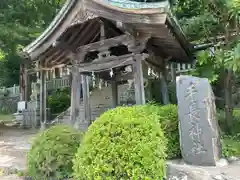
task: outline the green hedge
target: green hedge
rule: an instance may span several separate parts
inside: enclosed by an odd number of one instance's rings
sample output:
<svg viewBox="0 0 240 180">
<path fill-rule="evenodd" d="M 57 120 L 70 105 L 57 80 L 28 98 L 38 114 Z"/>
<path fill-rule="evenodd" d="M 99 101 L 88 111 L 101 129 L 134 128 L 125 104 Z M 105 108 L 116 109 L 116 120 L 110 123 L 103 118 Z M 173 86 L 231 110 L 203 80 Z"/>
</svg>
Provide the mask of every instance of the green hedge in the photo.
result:
<svg viewBox="0 0 240 180">
<path fill-rule="evenodd" d="M 180 144 L 179 138 L 178 121 L 178 109 L 176 105 L 171 104 L 163 106 L 161 106 L 153 104 L 149 104 L 141 106 L 142 110 L 150 114 L 154 114 L 157 115 L 157 118 L 160 125 L 163 130 L 168 142 L 167 145 L 167 158 L 170 159 L 177 158 L 181 157 Z"/>
<path fill-rule="evenodd" d="M 168 141 L 167 150 L 167 154 L 169 159 L 181 157 L 180 142 L 179 138 L 178 119 L 178 109 L 176 105 L 174 105 L 170 104 L 170 105 L 163 106 L 156 108 L 160 110 L 157 111 L 159 119 L 159 123 L 160 123 L 162 128 L 164 131 Z"/>
<path fill-rule="evenodd" d="M 81 134 L 77 131 L 70 127 L 63 125 L 59 125 L 52 127 L 41 133 L 36 137 L 28 154 L 28 172 L 31 177 L 35 180 L 51 180 L 67 178 L 72 176 L 72 167 L 73 165 L 72 160 L 79 146 L 81 138 Z"/>
<path fill-rule="evenodd" d="M 83 140 L 82 144 L 79 149 L 74 160 L 74 179 L 81 180 L 95 179 L 96 180 L 116 180 L 123 179 L 121 180 L 138 179 L 157 179 L 161 180 L 165 174 L 166 140 L 163 132 L 158 123 L 158 117 L 155 113 L 146 111 L 142 106 L 134 106 L 130 107 L 118 107 L 112 110 L 107 111 L 96 120 L 90 127 Z"/>
</svg>

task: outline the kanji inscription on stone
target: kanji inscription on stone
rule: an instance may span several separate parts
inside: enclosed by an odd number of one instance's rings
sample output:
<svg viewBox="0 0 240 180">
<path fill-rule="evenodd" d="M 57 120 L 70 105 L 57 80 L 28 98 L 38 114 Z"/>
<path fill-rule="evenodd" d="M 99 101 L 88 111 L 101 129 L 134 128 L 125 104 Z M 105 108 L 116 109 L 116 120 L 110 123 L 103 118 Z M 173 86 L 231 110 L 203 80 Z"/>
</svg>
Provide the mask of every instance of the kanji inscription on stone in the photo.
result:
<svg viewBox="0 0 240 180">
<path fill-rule="evenodd" d="M 196 165 L 211 166 L 215 166 L 217 161 L 220 156 L 220 140 L 218 130 L 218 125 L 216 119 L 216 110 L 213 93 L 210 85 L 207 79 L 200 78 L 191 76 L 179 76 L 177 79 L 177 92 L 178 106 L 179 124 L 180 140 L 182 156 L 185 162 L 189 164 Z"/>
</svg>

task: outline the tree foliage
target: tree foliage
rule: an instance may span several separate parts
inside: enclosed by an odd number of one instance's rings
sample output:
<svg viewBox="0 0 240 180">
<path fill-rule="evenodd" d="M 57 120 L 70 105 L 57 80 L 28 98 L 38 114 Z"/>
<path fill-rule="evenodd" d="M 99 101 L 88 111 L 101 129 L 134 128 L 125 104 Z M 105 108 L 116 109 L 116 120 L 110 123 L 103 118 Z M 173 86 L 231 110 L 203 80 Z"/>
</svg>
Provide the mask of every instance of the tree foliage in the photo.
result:
<svg viewBox="0 0 240 180">
<path fill-rule="evenodd" d="M 233 74 L 238 72 L 240 69 L 240 40 L 239 35 L 240 29 L 240 0 L 179 0 L 174 9 L 175 13 L 179 20 L 188 38 L 196 43 L 210 43 L 214 44 L 213 53 L 209 53 L 209 49 L 197 54 L 197 67 L 193 74 L 202 77 L 208 77 L 213 84 L 218 84 L 223 83 L 224 91 L 226 125 L 230 131 L 232 124 L 232 106 L 233 108 L 232 98 Z"/>
<path fill-rule="evenodd" d="M 18 55 L 18 50 L 24 46 L 28 44 L 38 36 L 51 21 L 54 17 L 64 1 L 62 0 L 1 0 L 0 3 L 0 86 L 11 86 L 19 83 L 19 66 L 21 59 Z"/>
</svg>

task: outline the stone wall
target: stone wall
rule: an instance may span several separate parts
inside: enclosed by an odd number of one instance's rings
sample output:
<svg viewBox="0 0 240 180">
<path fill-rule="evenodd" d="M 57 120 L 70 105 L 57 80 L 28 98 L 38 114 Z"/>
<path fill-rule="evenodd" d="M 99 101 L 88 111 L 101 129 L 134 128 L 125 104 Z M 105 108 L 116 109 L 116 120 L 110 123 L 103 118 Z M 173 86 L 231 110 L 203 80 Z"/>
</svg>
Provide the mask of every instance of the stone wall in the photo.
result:
<svg viewBox="0 0 240 180">
<path fill-rule="evenodd" d="M 13 113 L 17 112 L 17 104 L 20 99 L 20 96 L 14 96 L 10 97 L 0 97 L 0 113 Z"/>
</svg>

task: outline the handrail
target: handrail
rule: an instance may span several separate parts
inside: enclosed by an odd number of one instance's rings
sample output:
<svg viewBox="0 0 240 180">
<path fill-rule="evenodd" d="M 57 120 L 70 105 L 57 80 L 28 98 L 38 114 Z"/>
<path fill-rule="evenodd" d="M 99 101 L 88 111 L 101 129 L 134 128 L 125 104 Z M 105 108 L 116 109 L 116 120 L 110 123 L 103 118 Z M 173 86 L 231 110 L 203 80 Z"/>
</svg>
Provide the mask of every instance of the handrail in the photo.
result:
<svg viewBox="0 0 240 180">
<path fill-rule="evenodd" d="M 68 109 L 62 112 L 56 117 L 54 119 L 51 123 L 52 124 L 59 123 L 59 118 L 65 116 L 65 113 L 69 111 L 70 111 L 71 107 L 71 105 Z"/>
</svg>

